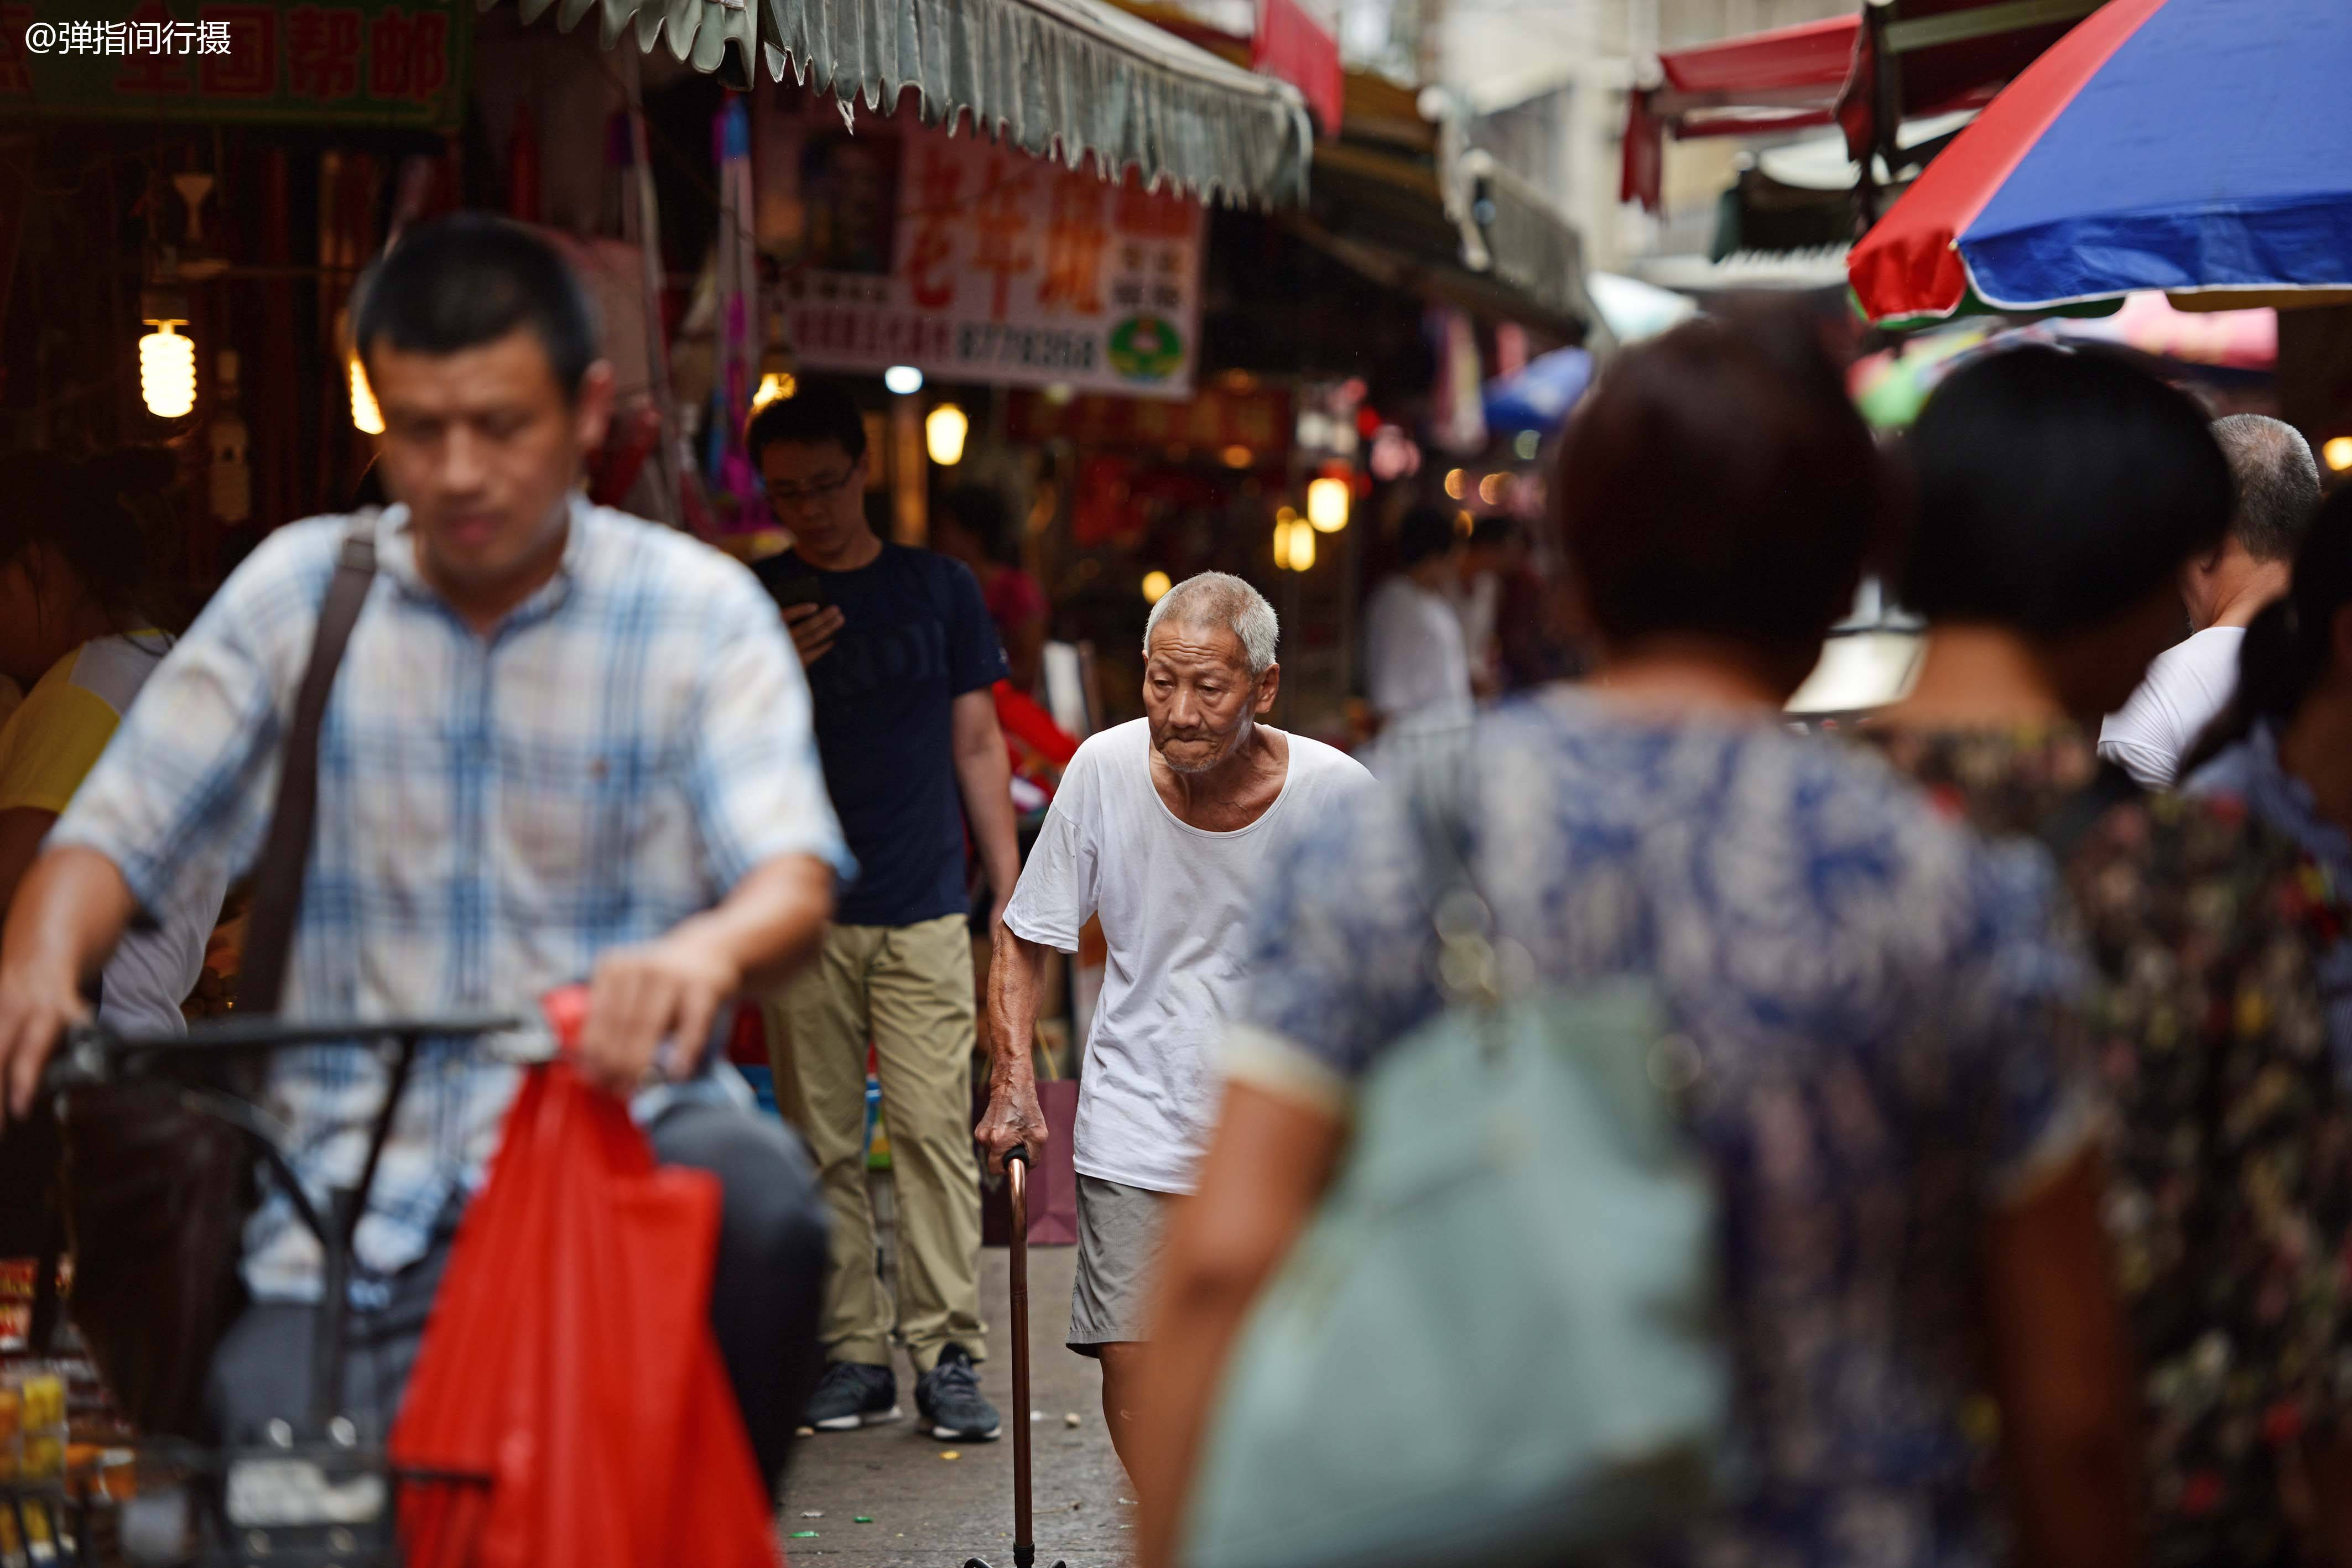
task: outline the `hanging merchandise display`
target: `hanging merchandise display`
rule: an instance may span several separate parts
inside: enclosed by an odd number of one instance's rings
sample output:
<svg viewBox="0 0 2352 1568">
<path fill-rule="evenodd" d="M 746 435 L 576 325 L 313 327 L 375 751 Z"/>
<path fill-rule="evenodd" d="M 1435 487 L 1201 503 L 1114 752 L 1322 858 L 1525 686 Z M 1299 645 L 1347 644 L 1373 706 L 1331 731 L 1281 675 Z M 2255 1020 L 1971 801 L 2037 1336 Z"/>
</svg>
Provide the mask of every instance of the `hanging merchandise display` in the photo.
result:
<svg viewBox="0 0 2352 1568">
<path fill-rule="evenodd" d="M 1172 195 L 1150 193 L 1135 180 L 1119 186 L 978 137 L 875 124 L 851 137 L 836 120 L 779 106 L 760 131 L 759 235 L 786 263 L 782 309 L 793 350 L 803 367 L 877 372 L 903 366 L 941 381 L 1074 388 L 1162 399 L 1192 395 L 1198 345 L 1202 209 Z"/>
<path fill-rule="evenodd" d="M 717 356 L 703 476 L 725 525 L 755 527 L 767 517 L 761 483 L 741 440 L 756 387 L 761 361 L 758 255 L 752 225 L 754 203 L 749 116 L 742 98 L 730 95 L 713 123 L 713 154 L 719 172 L 718 233 L 711 257 L 716 287 L 715 345 Z"/>
<path fill-rule="evenodd" d="M 652 173 L 639 52 L 625 48 L 618 52 L 627 107 L 608 143 L 608 160 L 621 166 L 623 238 L 637 251 L 648 389 L 662 431 L 652 455 L 657 519 L 708 538 L 716 526 L 696 469 L 670 378 L 661 306 L 663 277 L 657 194 Z"/>
<path fill-rule="evenodd" d="M 1451 307 L 1435 307 L 1430 311 L 1426 328 L 1435 352 L 1437 373 L 1432 398 L 1431 432 L 1442 447 L 1461 454 L 1474 454 L 1486 446 L 1487 434 L 1482 394 L 1483 378 L 1475 326 L 1465 312 Z"/>
</svg>

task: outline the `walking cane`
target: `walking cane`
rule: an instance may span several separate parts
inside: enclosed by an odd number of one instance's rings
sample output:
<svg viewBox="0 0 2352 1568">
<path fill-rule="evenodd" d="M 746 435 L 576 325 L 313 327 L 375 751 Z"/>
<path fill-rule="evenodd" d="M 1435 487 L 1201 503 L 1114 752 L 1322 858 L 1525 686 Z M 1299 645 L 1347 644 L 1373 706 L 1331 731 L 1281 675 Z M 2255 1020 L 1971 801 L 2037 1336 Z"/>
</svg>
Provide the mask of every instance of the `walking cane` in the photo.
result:
<svg viewBox="0 0 2352 1568">
<path fill-rule="evenodd" d="M 1014 1147 L 1004 1155 L 1011 1209 L 1010 1272 L 1010 1324 L 1014 1407 L 1010 1417 L 1013 1426 L 1014 1498 L 1014 1568 L 1033 1568 L 1036 1556 L 1033 1532 L 1028 1299 L 1026 1263 L 1026 1178 L 1030 1156 L 1025 1147 Z M 991 1568 L 983 1558 L 969 1559 L 964 1568 Z M 1053 1568 L 1067 1568 L 1059 1560 Z"/>
</svg>

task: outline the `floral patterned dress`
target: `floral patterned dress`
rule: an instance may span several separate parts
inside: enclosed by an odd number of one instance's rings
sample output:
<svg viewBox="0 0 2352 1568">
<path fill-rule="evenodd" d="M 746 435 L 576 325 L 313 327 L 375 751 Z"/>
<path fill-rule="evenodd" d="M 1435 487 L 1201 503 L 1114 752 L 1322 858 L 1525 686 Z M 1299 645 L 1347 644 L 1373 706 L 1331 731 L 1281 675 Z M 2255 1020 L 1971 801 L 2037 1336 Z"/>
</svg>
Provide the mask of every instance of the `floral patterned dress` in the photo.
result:
<svg viewBox="0 0 2352 1568">
<path fill-rule="evenodd" d="M 2081 1012 L 2100 1079 L 2115 1110 L 2106 1216 L 2142 1367 L 2155 1561 L 2160 1564 L 2284 1564 L 2297 1554 L 2280 1495 L 2281 1447 L 2331 1422 L 2352 1391 L 2352 1130 L 2315 961 L 2340 936 L 2342 903 L 2311 853 L 2239 798 L 2130 797 L 2060 831 L 2098 768 L 2089 736 L 2063 727 L 2038 733 L 1864 733 L 1948 810 L 1996 838 L 2042 837 L 2061 854 L 2076 918 L 2098 974 Z"/>
<path fill-rule="evenodd" d="M 1650 981 L 1699 1057 L 1691 1129 L 1719 1178 L 1726 1320 L 1736 1379 L 1739 1481 L 1727 1508 L 1664 1547 L 1658 1561 L 1715 1568 L 1984 1568 L 2003 1559 L 1999 1500 L 1983 1488 L 1968 1404 L 1979 1380 L 1978 1260 L 1985 1215 L 2065 1168 L 2097 1136 L 2096 1094 L 2053 1031 L 2082 977 L 2050 924 L 2055 895 L 2046 862 L 2022 846 L 1990 845 L 1946 819 L 1873 756 L 1789 733 L 1770 716 L 1659 722 L 1576 692 L 1550 692 L 1480 718 L 1457 800 L 1463 846 L 1507 964 L 1536 983 L 1572 986 L 1623 976 Z M 1301 837 L 1271 864 L 1250 940 L 1251 982 L 1226 1064 L 1233 1076 L 1283 1092 L 1338 1098 L 1444 1002 L 1436 983 L 1426 833 L 1405 790 L 1367 791 Z"/>
</svg>

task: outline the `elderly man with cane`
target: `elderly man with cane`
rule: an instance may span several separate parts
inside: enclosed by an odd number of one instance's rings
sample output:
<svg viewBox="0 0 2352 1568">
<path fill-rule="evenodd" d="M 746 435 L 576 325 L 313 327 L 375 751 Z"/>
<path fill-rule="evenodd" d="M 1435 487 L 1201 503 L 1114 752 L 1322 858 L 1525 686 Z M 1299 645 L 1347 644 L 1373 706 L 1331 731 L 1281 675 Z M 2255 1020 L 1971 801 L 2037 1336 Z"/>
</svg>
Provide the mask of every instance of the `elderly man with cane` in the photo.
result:
<svg viewBox="0 0 2352 1568">
<path fill-rule="evenodd" d="M 1243 939 L 1259 869 L 1340 799 L 1370 784 L 1370 775 L 1341 751 L 1261 723 L 1279 695 L 1276 616 L 1263 596 L 1238 577 L 1203 573 L 1175 587 L 1156 604 L 1146 627 L 1143 718 L 1092 737 L 1075 756 L 997 934 L 989 979 L 990 1107 L 976 1134 L 996 1166 L 1017 1146 L 1034 1154 L 1047 1140 L 1029 1056 L 1047 947 L 1074 953 L 1086 921 L 1098 915 L 1109 954 L 1106 978 L 1087 1042 L 1075 1136 L 1080 1256 L 1067 1343 L 1103 1364 L 1105 1418 L 1124 1461 L 1131 1439 L 1147 1282 L 1171 1197 L 1189 1191 L 1218 1099 L 1212 1050 L 1234 1006 L 1246 963 Z"/>
</svg>

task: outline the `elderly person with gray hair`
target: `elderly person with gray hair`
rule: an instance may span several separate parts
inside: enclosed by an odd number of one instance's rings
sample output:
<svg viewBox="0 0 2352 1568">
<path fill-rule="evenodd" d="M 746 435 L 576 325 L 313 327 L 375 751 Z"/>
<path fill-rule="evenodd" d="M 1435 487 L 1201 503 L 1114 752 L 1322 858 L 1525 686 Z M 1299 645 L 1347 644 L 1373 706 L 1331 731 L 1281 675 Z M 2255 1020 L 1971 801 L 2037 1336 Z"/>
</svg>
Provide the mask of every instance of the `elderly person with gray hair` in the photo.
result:
<svg viewBox="0 0 2352 1568">
<path fill-rule="evenodd" d="M 2221 418 L 2210 427 L 2228 458 L 2237 495 L 2229 531 L 2214 550 L 2191 559 L 2182 572 L 2180 587 L 2191 634 L 2153 661 L 2135 695 L 2102 727 L 2098 747 L 2100 758 L 2124 768 L 2145 789 L 2167 789 L 2175 784 L 2180 763 L 2234 694 L 2245 629 L 2261 611 L 2288 590 L 2292 562 L 2321 500 L 2318 466 L 2307 443 L 2295 427 L 2265 416 L 2244 414 Z"/>
<path fill-rule="evenodd" d="M 1172 588 L 1155 606 L 1145 629 L 1144 717 L 1090 737 L 1073 758 L 997 933 L 989 978 L 990 1107 L 976 1134 L 996 1166 L 1016 1145 L 1037 1152 L 1048 1136 L 1033 1081 L 1030 1050 L 1047 947 L 1075 953 L 1084 924 L 1098 915 L 1109 956 L 1088 1040 L 1074 1141 L 1078 1184 L 1079 1258 L 1068 1344 L 1103 1364 L 1105 1416 L 1123 1459 L 1129 1448 L 1148 1278 L 1171 1196 L 1190 1192 L 1219 1099 L 1213 1054 L 1244 980 L 1244 941 L 1260 869 L 1371 776 L 1339 749 L 1263 725 L 1280 688 L 1276 612 L 1254 588 L 1229 574 L 1200 574 Z"/>
</svg>

